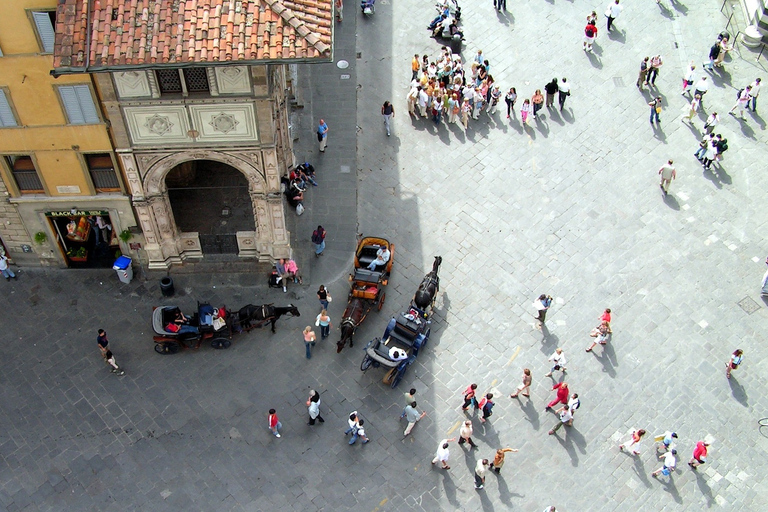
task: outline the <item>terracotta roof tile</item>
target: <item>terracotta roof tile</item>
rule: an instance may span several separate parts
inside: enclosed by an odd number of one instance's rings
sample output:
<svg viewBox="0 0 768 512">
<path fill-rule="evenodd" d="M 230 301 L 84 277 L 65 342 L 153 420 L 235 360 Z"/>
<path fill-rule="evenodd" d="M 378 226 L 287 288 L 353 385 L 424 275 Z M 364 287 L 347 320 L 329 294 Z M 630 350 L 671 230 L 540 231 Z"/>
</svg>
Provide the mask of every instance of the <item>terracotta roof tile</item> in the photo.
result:
<svg viewBox="0 0 768 512">
<path fill-rule="evenodd" d="M 328 60 L 331 54 L 333 22 L 332 0 L 92 0 L 89 14 L 87 0 L 59 0 L 54 55 L 54 67 L 58 73 L 86 72 L 86 53 L 90 71 L 119 67 L 126 68 L 154 65 L 182 65 L 191 62 L 259 61 Z"/>
</svg>

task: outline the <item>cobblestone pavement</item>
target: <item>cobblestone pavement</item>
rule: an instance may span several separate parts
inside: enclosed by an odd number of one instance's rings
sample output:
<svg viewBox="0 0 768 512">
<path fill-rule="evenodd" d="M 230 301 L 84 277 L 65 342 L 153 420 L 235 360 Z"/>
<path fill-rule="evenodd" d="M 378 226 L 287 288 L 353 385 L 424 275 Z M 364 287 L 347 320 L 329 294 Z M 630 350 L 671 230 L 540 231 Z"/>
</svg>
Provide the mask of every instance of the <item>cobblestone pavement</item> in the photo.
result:
<svg viewBox="0 0 768 512">
<path fill-rule="evenodd" d="M 679 121 L 683 104 L 678 87 L 685 63 L 703 60 L 712 39 L 726 24 L 716 1 L 677 3 L 664 11 L 651 2 L 628 2 L 610 37 L 601 29 L 593 57 L 581 52 L 582 21 L 591 8 L 565 0 L 509 2 L 507 14 L 496 14 L 489 2 L 463 5 L 467 58 L 483 48 L 497 82 L 527 96 L 555 76 L 567 76 L 574 89 L 563 113 L 551 111 L 526 131 L 500 114 L 471 124 L 469 132 L 408 118 L 404 104 L 411 55 L 440 50 L 424 29 L 434 12 L 410 0 L 394 4 L 379 0 L 374 17 L 362 20 L 354 3 L 348 4 L 335 58 L 353 64 L 344 71 L 331 64 L 308 69 L 298 155 L 314 161 L 322 180 L 309 194 L 308 210 L 291 228 L 298 252 L 309 251 L 310 228 L 322 222 L 335 238 L 322 259 L 302 257 L 310 284 L 283 292 L 264 287 L 264 276 L 236 274 L 175 274 L 177 297 L 161 298 L 156 274 L 124 286 L 108 271 L 21 270 L 18 280 L 0 285 L 4 335 L 0 350 L 0 507 L 5 510 L 505 510 L 539 511 L 553 503 L 561 510 L 758 510 L 767 472 L 766 442 L 756 423 L 768 409 L 764 395 L 766 350 L 759 340 L 768 323 L 759 291 L 766 251 L 760 236 L 766 221 L 758 202 L 765 196 L 766 131 L 761 111 L 743 123 L 725 114 L 722 131 L 731 147 L 718 173 L 704 173 L 692 155 L 698 133 Z M 355 231 L 388 237 L 396 244 L 394 269 L 383 311 L 373 312 L 356 334 L 356 346 L 336 356 L 332 342 L 319 342 L 311 360 L 305 360 L 300 333 L 319 310 L 313 293 L 321 282 L 331 286 L 333 321 L 342 314 Z M 163 357 L 152 351 L 150 316 L 153 305 L 177 304 L 190 312 L 198 300 L 231 306 L 267 302 L 298 304 L 303 316 L 278 321 L 276 334 L 260 330 L 236 337 L 230 350 L 200 349 Z M 396 391 L 381 384 L 382 370 L 359 371 L 362 343 L 382 332 L 386 319 L 405 307 L 436 254 L 442 255 L 441 288 L 429 343 Z M 452 444 L 449 472 L 428 464 L 440 439 L 458 434 L 460 391 L 472 380 L 497 396 L 494 415 L 485 426 L 475 419 L 476 454 Z M 573 426 L 547 436 L 557 418 L 542 409 L 552 394 L 546 358 L 559 345 L 569 357 L 567 380 L 583 401 Z M 670 483 L 649 477 L 658 465 L 649 439 L 634 460 L 616 449 L 632 428 L 678 431 L 679 467 Z M 733 53 L 706 99 L 707 112 L 730 110 L 737 89 L 766 72 L 750 52 Z M 640 58 L 658 52 L 666 58 L 658 86 L 665 100 L 661 131 L 653 131 L 647 122 L 649 96 L 633 87 Z M 484 491 L 474 491 L 471 472 L 476 460 L 503 446 L 515 447 L 500 477 L 490 474 Z M 588 334 L 605 306 L 614 309 L 613 338 L 606 350 L 587 355 Z M 399 420 L 403 392 L 413 386 L 427 415 L 404 441 Z M 112 376 L 99 358 L 94 334 L 104 327 L 126 376 Z M 347 413 L 360 410 L 372 443 L 349 447 L 343 434 Z M 556 297 L 544 331 L 535 329 L 531 302 L 541 292 Z M 685 464 L 697 439 L 713 440 L 709 462 L 694 473 Z M 324 423 L 307 427 L 305 401 L 310 388 L 321 390 Z M 659 193 L 656 169 L 671 157 L 679 172 L 666 200 Z M 533 369 L 532 401 L 508 399 L 524 366 Z M 320 156 L 311 135 L 321 115 L 332 129 L 327 154 Z M 746 363 L 726 381 L 722 364 L 734 348 L 745 349 Z M 378 111 L 386 98 L 398 109 L 391 138 L 386 136 Z M 284 436 L 277 440 L 266 431 L 267 409 L 278 409 Z M 357 84 L 357 120 L 351 108 Z"/>
</svg>

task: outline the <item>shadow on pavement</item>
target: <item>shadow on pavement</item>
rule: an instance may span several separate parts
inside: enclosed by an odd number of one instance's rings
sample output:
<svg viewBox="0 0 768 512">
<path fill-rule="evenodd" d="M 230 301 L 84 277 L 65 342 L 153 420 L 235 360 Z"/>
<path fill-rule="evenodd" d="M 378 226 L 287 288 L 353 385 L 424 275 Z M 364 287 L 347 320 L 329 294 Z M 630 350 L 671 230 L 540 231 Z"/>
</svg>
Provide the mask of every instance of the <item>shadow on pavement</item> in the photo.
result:
<svg viewBox="0 0 768 512">
<path fill-rule="evenodd" d="M 591 65 L 597 69 L 602 69 L 603 65 L 601 60 L 599 56 L 594 53 L 590 52 L 587 52 L 587 56 Z"/>
<path fill-rule="evenodd" d="M 645 486 L 648 488 L 653 487 L 648 477 L 648 473 L 645 468 L 644 464 L 642 460 L 639 456 L 635 456 L 633 463 L 633 469 Z"/>
<path fill-rule="evenodd" d="M 526 420 L 530 423 L 532 428 L 536 431 L 538 431 L 540 427 L 539 413 L 537 411 L 532 399 L 528 397 L 524 397 L 518 396 L 517 398 L 513 399 L 518 401 L 521 408 L 526 415 Z M 523 401 L 526 403 L 523 406 Z"/>
<path fill-rule="evenodd" d="M 624 44 L 626 41 L 626 30 L 618 30 L 614 28 L 613 30 L 607 32 L 608 38 L 619 43 Z"/>
<path fill-rule="evenodd" d="M 612 378 L 616 378 L 617 373 L 614 367 L 618 366 L 618 361 L 612 345 L 612 335 L 611 338 L 607 345 L 602 346 L 602 350 L 599 355 L 594 348 L 591 352 L 596 359 L 603 365 L 603 372 L 607 373 Z"/>
<path fill-rule="evenodd" d="M 748 397 L 745 389 L 732 374 L 731 378 L 727 380 L 731 389 L 732 395 L 743 407 L 748 407 Z"/>
<path fill-rule="evenodd" d="M 721 166 L 716 169 L 711 168 L 703 170 L 703 176 L 712 182 L 718 189 L 722 189 L 724 183 L 728 185 L 732 184 L 732 179 Z"/>
<path fill-rule="evenodd" d="M 443 487 L 446 497 L 451 504 L 456 507 L 460 507 L 460 503 L 457 499 L 456 494 L 456 486 L 449 471 L 441 471 L 441 476 L 443 480 Z"/>
<path fill-rule="evenodd" d="M 659 480 L 663 487 L 664 491 L 669 493 L 673 498 L 676 503 L 680 504 L 684 503 L 682 499 L 671 475 L 670 474 L 666 482 Z"/>
<path fill-rule="evenodd" d="M 680 211 L 680 206 L 677 200 L 673 195 L 669 194 L 667 194 L 667 195 L 663 197 L 663 200 L 666 205 L 672 209 L 676 211 Z"/>
<path fill-rule="evenodd" d="M 706 499 L 708 508 L 714 504 L 714 499 L 711 489 L 706 481 L 705 475 L 694 469 L 694 471 L 696 478 L 696 482 L 700 490 Z"/>
<path fill-rule="evenodd" d="M 493 471 L 489 471 L 496 476 L 499 492 L 499 496 L 502 502 L 507 505 L 511 507 L 511 499 L 509 499 L 513 497 L 522 498 L 526 496 L 524 495 L 510 492 L 504 477 L 499 474 L 497 474 Z"/>
<path fill-rule="evenodd" d="M 688 10 L 688 8 L 677 0 L 669 0 L 671 5 L 681 14 L 685 16 L 687 16 Z"/>
</svg>

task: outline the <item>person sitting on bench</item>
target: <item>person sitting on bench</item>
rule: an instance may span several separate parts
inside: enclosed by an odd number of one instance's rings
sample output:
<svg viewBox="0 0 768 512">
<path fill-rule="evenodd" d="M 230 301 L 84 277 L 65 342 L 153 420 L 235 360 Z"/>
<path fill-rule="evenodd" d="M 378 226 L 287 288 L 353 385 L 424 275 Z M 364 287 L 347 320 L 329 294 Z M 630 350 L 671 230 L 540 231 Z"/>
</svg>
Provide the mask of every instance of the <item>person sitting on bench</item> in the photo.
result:
<svg viewBox="0 0 768 512">
<path fill-rule="evenodd" d="M 375 270 L 377 266 L 382 265 L 386 265 L 389 260 L 391 255 L 389 250 L 388 250 L 387 246 L 381 246 L 378 250 L 376 255 L 376 259 L 371 262 L 367 267 L 371 271 Z"/>
</svg>

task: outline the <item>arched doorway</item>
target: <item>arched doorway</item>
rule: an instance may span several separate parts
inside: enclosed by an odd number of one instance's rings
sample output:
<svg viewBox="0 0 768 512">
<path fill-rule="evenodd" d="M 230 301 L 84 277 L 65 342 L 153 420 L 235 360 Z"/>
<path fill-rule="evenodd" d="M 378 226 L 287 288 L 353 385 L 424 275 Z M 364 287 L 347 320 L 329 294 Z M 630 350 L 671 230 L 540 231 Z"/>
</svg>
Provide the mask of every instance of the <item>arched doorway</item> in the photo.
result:
<svg viewBox="0 0 768 512">
<path fill-rule="evenodd" d="M 198 232 L 202 254 L 238 254 L 237 231 L 255 231 L 254 211 L 246 177 L 239 171 L 226 163 L 210 160 L 190 160 L 177 165 L 168 172 L 165 178 L 169 201 L 179 232 Z"/>
</svg>

